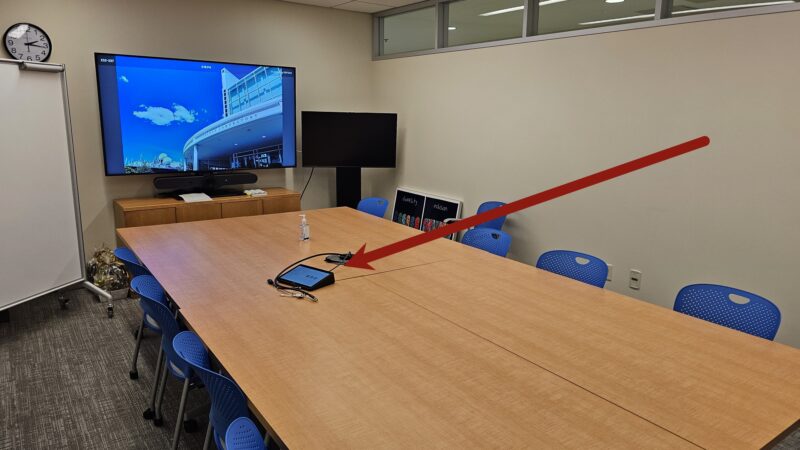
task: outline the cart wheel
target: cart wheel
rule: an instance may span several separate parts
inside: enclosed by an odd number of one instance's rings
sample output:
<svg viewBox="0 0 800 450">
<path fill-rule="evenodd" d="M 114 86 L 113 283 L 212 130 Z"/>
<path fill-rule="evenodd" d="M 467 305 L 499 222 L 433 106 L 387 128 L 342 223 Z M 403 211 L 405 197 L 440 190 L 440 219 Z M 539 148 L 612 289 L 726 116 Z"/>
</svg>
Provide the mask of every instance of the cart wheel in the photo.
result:
<svg viewBox="0 0 800 450">
<path fill-rule="evenodd" d="M 138 371 L 134 370 L 130 370 L 132 371 L 129 371 L 129 376 L 131 380 L 135 380 L 138 379 Z"/>
<path fill-rule="evenodd" d="M 154 418 L 153 421 L 153 425 L 157 427 L 161 427 L 163 424 L 163 418 Z"/>
<path fill-rule="evenodd" d="M 153 420 L 155 416 L 154 411 L 148 408 L 148 409 L 144 411 L 142 415 L 144 419 L 149 420 Z"/>
<path fill-rule="evenodd" d="M 70 300 L 70 299 L 62 294 L 60 294 L 58 300 L 61 309 L 66 309 Z"/>
<path fill-rule="evenodd" d="M 107 314 L 109 318 L 113 318 L 114 314 L 114 307 L 112 303 L 109 303 L 107 307 Z"/>
</svg>

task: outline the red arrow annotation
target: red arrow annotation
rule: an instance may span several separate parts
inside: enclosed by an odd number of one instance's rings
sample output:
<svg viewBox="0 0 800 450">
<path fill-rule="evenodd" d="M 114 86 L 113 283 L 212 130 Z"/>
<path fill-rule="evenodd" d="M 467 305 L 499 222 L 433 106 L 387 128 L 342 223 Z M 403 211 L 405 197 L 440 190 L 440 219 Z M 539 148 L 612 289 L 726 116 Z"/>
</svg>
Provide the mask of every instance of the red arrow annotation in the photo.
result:
<svg viewBox="0 0 800 450">
<path fill-rule="evenodd" d="M 589 187 L 699 149 L 710 145 L 710 140 L 706 135 L 645 156 L 593 174 L 541 192 L 505 205 L 458 221 L 436 229 L 366 252 L 366 242 L 345 265 L 351 267 L 375 270 L 369 263 L 377 260 L 398 253 L 434 240 L 503 216 L 508 215 Z"/>
</svg>

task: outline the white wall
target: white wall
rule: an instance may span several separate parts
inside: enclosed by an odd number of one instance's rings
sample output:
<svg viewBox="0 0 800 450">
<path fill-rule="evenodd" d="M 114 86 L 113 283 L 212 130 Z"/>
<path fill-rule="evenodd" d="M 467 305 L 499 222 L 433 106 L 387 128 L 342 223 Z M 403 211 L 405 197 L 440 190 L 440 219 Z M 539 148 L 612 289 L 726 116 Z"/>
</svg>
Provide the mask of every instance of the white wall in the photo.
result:
<svg viewBox="0 0 800 450">
<path fill-rule="evenodd" d="M 397 184 L 464 199 L 466 213 L 473 213 L 480 201 L 513 200 L 705 134 L 711 138 L 711 147 L 511 216 L 506 227 L 514 238 L 510 257 L 533 264 L 541 252 L 556 248 L 583 250 L 601 257 L 614 266 L 614 277 L 608 288 L 670 308 L 680 287 L 697 281 L 727 284 L 764 295 L 777 303 L 785 318 L 776 340 L 800 347 L 800 291 L 796 280 L 800 273 L 800 184 L 797 173 L 800 163 L 800 93 L 796 87 L 800 74 L 800 13 L 795 12 L 679 25 L 375 62 L 373 66 L 374 109 L 399 112 L 401 149 L 397 172 L 372 176 L 365 187 L 372 194 L 391 196 Z M 627 273 L 632 267 L 643 271 L 641 292 L 627 288 Z"/>
<path fill-rule="evenodd" d="M 32 0 L 24 2 L 0 0 L 0 27 L 4 30 L 13 23 L 29 21 L 44 28 L 54 42 L 51 62 L 66 63 L 86 249 L 89 254 L 102 243 L 115 245 L 112 201 L 117 198 L 153 196 L 152 176 L 106 177 L 104 171 L 95 70 L 93 53 L 100 52 L 280 65 L 297 67 L 298 110 L 309 109 L 368 109 L 370 104 L 371 39 L 372 23 L 369 15 L 271 0 L 114 1 L 106 0 Z M 333 171 L 318 170 L 302 204 L 307 208 L 330 206 L 335 196 Z M 285 186 L 301 190 L 309 169 L 258 170 L 259 186 Z"/>
</svg>

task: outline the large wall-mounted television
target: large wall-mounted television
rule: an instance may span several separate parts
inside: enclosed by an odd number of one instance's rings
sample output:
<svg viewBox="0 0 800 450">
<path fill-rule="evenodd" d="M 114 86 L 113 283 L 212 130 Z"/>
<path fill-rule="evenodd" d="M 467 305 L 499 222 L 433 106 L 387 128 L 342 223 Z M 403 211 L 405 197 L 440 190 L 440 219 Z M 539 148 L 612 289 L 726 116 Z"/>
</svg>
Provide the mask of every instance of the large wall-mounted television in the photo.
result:
<svg viewBox="0 0 800 450">
<path fill-rule="evenodd" d="M 389 113 L 318 112 L 312 111 L 302 111 L 302 143 L 303 165 L 311 167 L 396 167 L 397 114 Z"/>
<path fill-rule="evenodd" d="M 291 67 L 269 66 L 96 53 L 95 57 L 101 118 L 106 175 L 190 173 L 292 167 L 296 167 L 295 69 Z"/>
</svg>

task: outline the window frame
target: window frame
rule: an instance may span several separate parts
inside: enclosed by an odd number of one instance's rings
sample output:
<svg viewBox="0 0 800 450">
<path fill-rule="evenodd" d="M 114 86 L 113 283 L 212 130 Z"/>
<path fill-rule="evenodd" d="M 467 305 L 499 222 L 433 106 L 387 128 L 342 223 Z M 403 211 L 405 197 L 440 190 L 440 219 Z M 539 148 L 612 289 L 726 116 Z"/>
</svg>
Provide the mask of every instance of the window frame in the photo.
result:
<svg viewBox="0 0 800 450">
<path fill-rule="evenodd" d="M 373 60 L 391 59 L 516 44 L 638 29 L 706 21 L 796 11 L 800 11 L 800 3 L 760 6 L 677 16 L 671 16 L 672 0 L 655 0 L 655 11 L 653 20 L 623 24 L 597 27 L 546 34 L 537 34 L 538 18 L 538 0 L 524 0 L 523 11 L 523 24 L 521 36 L 517 38 L 498 40 L 453 46 L 447 46 L 448 4 L 456 0 L 427 0 L 420 2 L 387 10 L 373 14 Z M 400 53 L 384 54 L 383 41 L 383 18 L 430 7 L 435 7 L 435 30 L 434 49 Z"/>
</svg>

